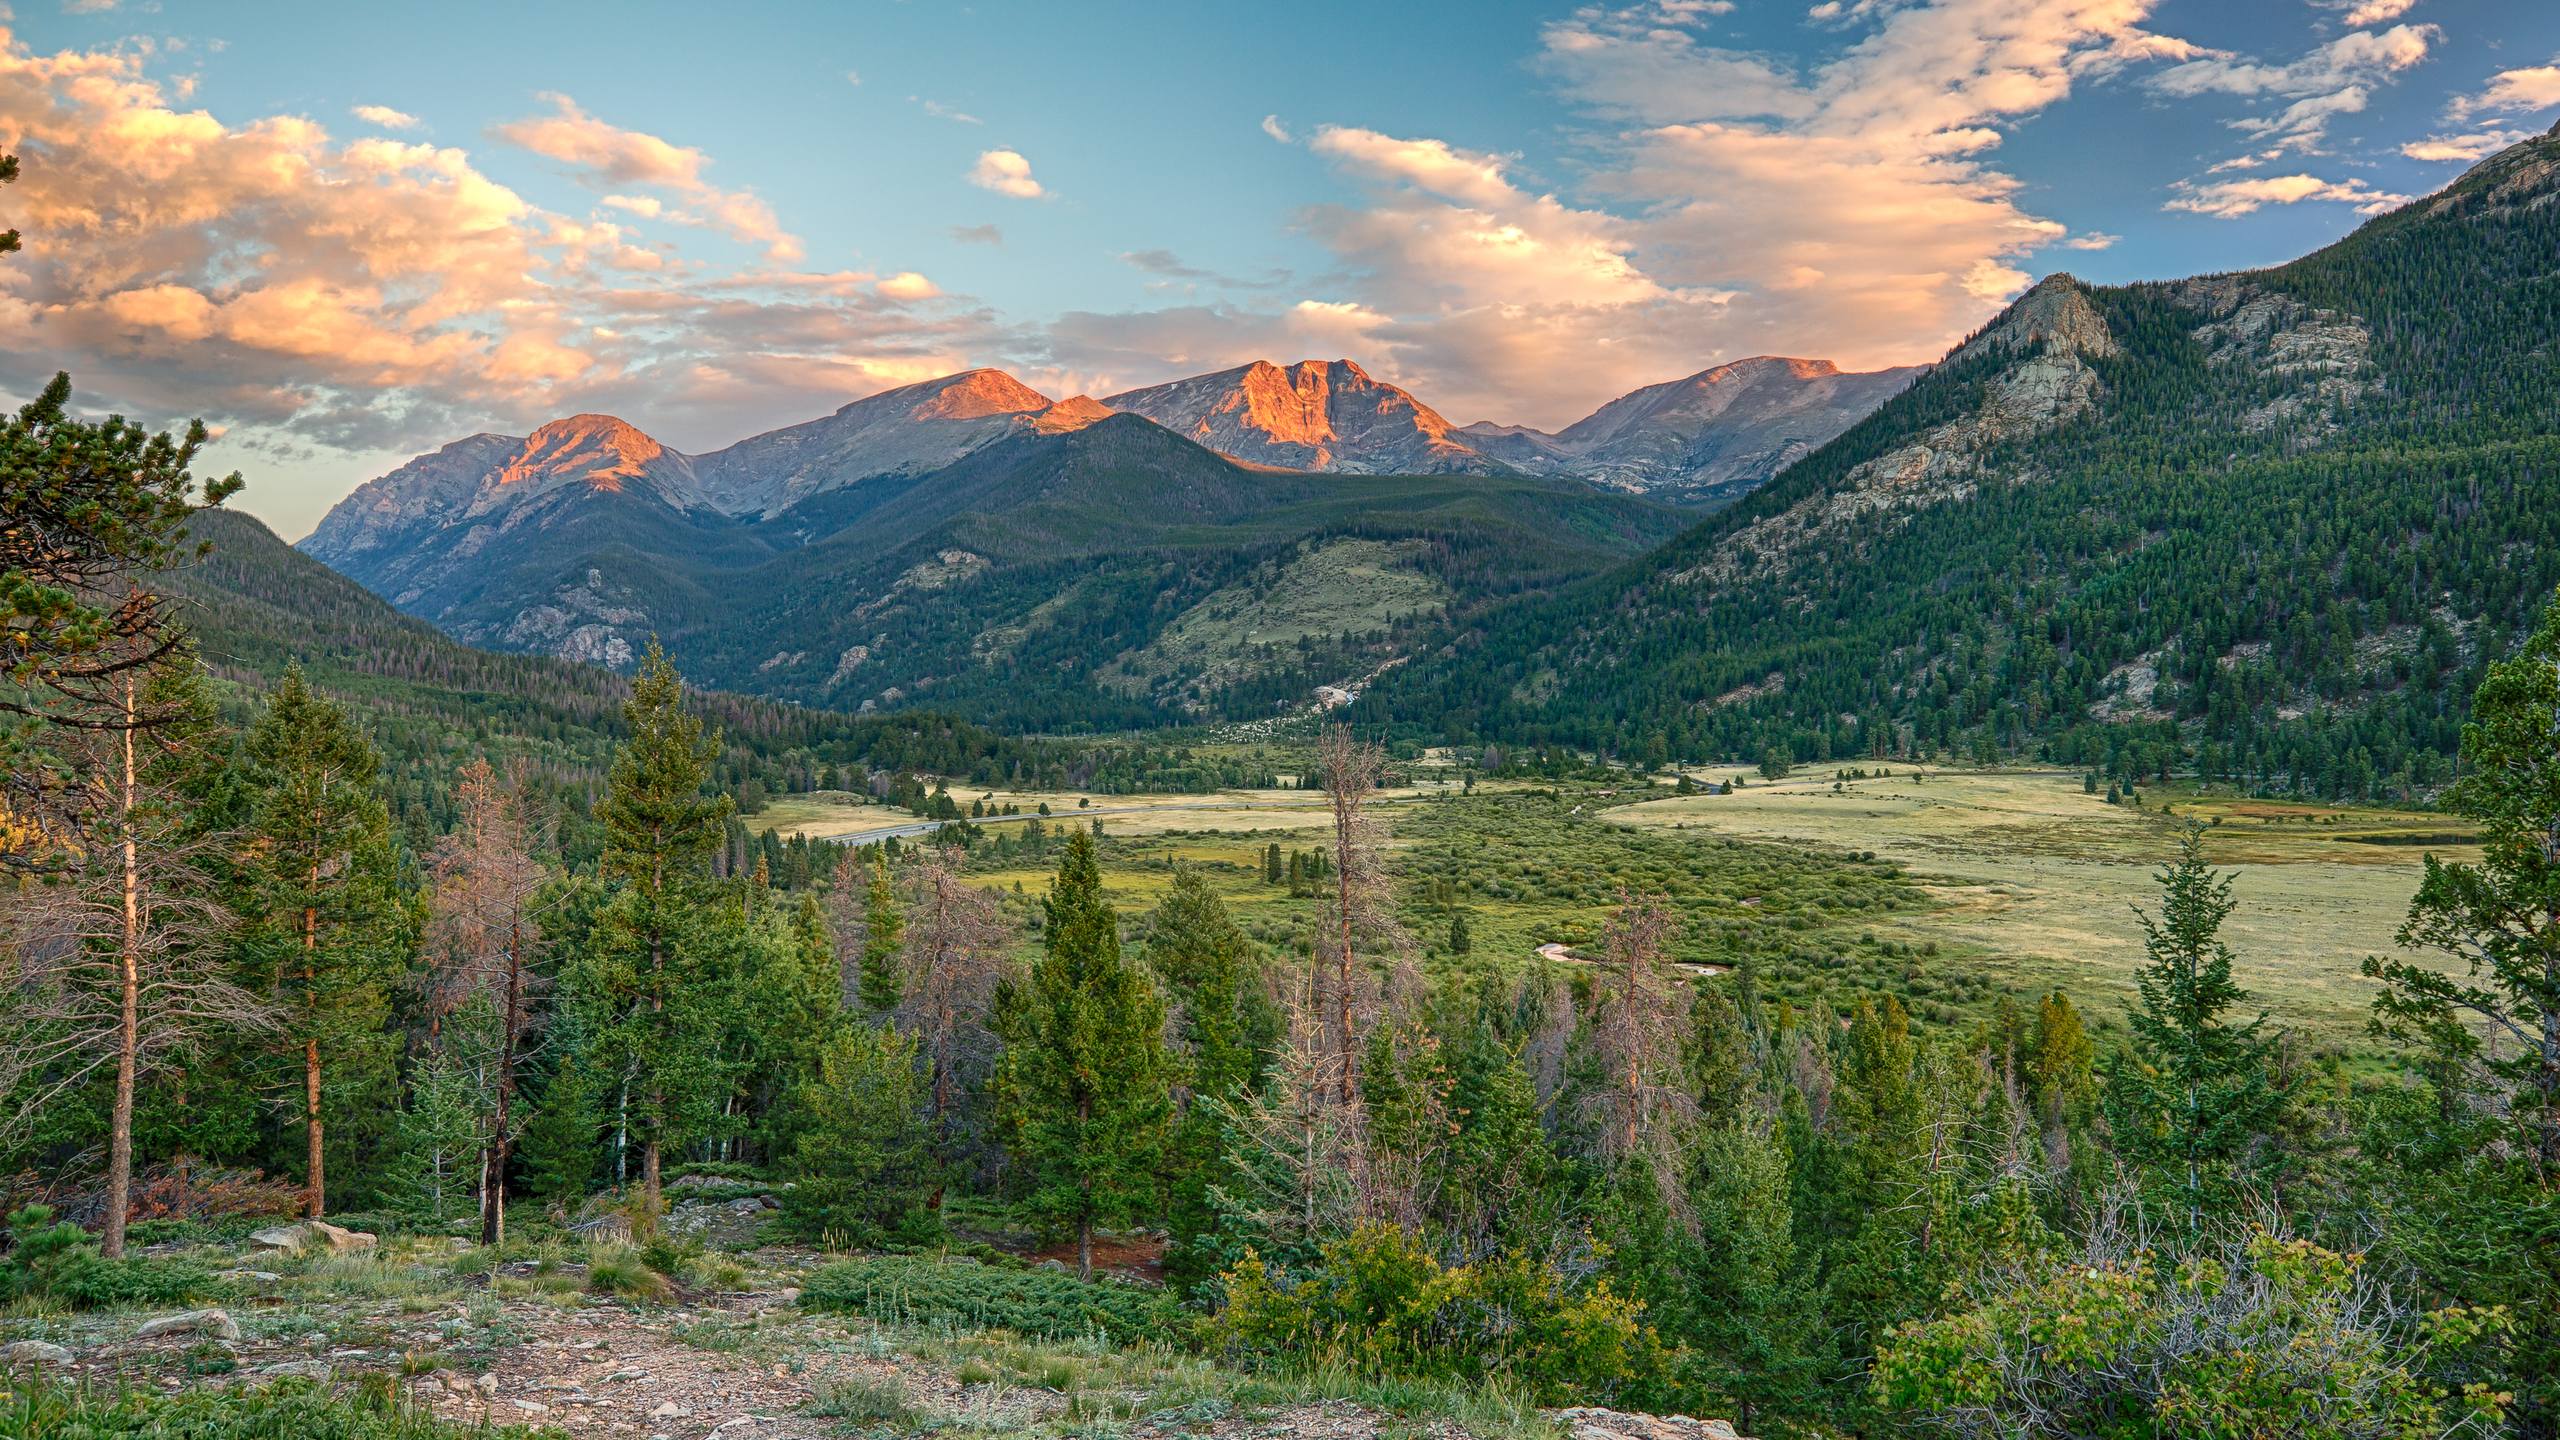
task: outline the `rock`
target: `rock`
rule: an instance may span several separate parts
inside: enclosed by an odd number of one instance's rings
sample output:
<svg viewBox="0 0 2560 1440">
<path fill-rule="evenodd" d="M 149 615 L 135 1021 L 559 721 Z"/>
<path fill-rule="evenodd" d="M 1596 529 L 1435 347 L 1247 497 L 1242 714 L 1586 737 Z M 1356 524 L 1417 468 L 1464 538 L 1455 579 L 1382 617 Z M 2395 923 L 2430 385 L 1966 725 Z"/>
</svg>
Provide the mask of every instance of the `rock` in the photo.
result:
<svg viewBox="0 0 2560 1440">
<path fill-rule="evenodd" d="M 307 1378 L 325 1381 L 332 1377 L 332 1368 L 327 1361 L 316 1359 L 304 1359 L 278 1362 L 261 1367 L 255 1373 L 261 1376 L 282 1378 L 287 1377 Z"/>
<path fill-rule="evenodd" d="M 494 1397 L 498 1389 L 498 1380 L 494 1373 L 482 1373 L 472 1384 L 482 1395 Z"/>
<path fill-rule="evenodd" d="M 218 1272 L 217 1278 L 236 1283 L 274 1284 L 280 1281 L 282 1277 L 274 1272 L 246 1269 L 231 1269 Z"/>
<path fill-rule="evenodd" d="M 317 1242 L 336 1252 L 356 1252 L 374 1249 L 378 1238 L 370 1233 L 350 1230 L 324 1221 L 312 1220 L 257 1230 L 250 1237 L 252 1243 L 264 1249 L 294 1252 Z"/>
<path fill-rule="evenodd" d="M 171 1335 L 199 1333 L 223 1340 L 238 1340 L 242 1333 L 239 1326 L 223 1309 L 203 1309 L 154 1318 L 143 1323 L 136 1331 L 136 1339 L 148 1339 Z"/>
<path fill-rule="evenodd" d="M 71 1364 L 74 1357 L 71 1351 L 62 1346 L 38 1340 L 19 1340 L 0 1347 L 0 1362 L 16 1365 L 58 1366 Z"/>
<path fill-rule="evenodd" d="M 341 1252 L 354 1252 L 371 1250 L 377 1246 L 377 1237 L 370 1233 L 351 1230 L 322 1221 L 307 1221 L 309 1230 L 325 1242 L 331 1250 Z"/>
<path fill-rule="evenodd" d="M 1718 1419 L 1699 1419 L 1683 1415 L 1654 1415 L 1616 1411 L 1601 1407 L 1572 1407 L 1550 1412 L 1573 1440 L 1742 1440 L 1728 1422 Z"/>
<path fill-rule="evenodd" d="M 650 1412 L 649 1418 L 654 1421 L 672 1420 L 684 1416 L 687 1412 L 673 1401 L 667 1401 L 660 1404 Z"/>
</svg>

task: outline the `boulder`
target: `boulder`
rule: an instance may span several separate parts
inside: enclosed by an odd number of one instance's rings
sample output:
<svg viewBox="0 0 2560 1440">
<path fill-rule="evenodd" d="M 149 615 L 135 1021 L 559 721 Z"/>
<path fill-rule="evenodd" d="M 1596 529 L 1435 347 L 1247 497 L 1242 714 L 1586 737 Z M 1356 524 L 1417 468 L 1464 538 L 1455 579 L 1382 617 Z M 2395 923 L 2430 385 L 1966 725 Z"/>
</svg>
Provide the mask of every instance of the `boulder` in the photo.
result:
<svg viewBox="0 0 2560 1440">
<path fill-rule="evenodd" d="M 338 1253 L 360 1252 L 374 1249 L 378 1238 L 370 1233 L 356 1231 L 317 1220 L 257 1230 L 250 1237 L 252 1243 L 266 1249 L 292 1252 L 316 1245 Z"/>
<path fill-rule="evenodd" d="M 255 1373 L 261 1377 L 282 1378 L 305 1378 L 326 1381 L 332 1377 L 332 1368 L 327 1361 L 315 1358 L 275 1362 L 261 1367 Z"/>
<path fill-rule="evenodd" d="M 43 1341 L 30 1339 L 12 1342 L 0 1347 L 0 1361 L 12 1365 L 61 1366 L 70 1364 L 74 1357 L 71 1351 L 62 1346 Z"/>
<path fill-rule="evenodd" d="M 201 1334 L 222 1340 L 238 1340 L 242 1333 L 237 1323 L 223 1310 L 216 1308 L 175 1313 L 145 1321 L 136 1331 L 136 1339 L 149 1339 L 172 1335 Z"/>
<path fill-rule="evenodd" d="M 1719 1419 L 1700 1419 L 1682 1415 L 1656 1415 L 1617 1411 L 1601 1407 L 1572 1407 L 1550 1412 L 1572 1440 L 1741 1440 L 1730 1423 Z"/>
</svg>

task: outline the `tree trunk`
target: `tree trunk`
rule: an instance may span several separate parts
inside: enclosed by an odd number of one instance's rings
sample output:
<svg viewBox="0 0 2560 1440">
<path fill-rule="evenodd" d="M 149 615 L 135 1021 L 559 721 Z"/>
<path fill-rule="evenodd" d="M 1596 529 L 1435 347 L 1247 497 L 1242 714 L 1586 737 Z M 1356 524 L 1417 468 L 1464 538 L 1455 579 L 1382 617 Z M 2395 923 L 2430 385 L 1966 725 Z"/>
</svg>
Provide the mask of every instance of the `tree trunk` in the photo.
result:
<svg viewBox="0 0 2560 1440">
<path fill-rule="evenodd" d="M 504 1238 L 505 1173 L 511 1149 L 510 1116 L 516 1081 L 516 1043 L 522 1022 L 523 958 L 521 922 L 510 924 L 508 977 L 496 1083 L 496 1100 L 490 1136 L 484 1151 L 482 1185 L 482 1243 L 487 1246 L 502 1245 Z"/>
<path fill-rule="evenodd" d="M 129 674 L 124 680 L 120 775 L 122 924 L 120 955 L 120 1011 L 115 1091 L 110 1130 L 109 1159 L 102 1254 L 112 1259 L 125 1255 L 132 1172 L 132 1126 L 137 1062 L 141 923 L 137 843 L 134 834 L 137 803 L 137 769 L 134 734 L 136 684 Z"/>
<path fill-rule="evenodd" d="M 319 1004 L 316 988 L 316 905 L 306 904 L 302 913 L 303 930 L 305 1002 L 307 1028 L 304 1049 L 307 1160 L 306 1215 L 317 1220 L 325 1213 L 325 1176 L 321 1103 L 321 1054 L 318 1036 Z M 314 894 L 319 889 L 319 868 L 316 860 L 311 869 L 309 884 Z"/>
</svg>

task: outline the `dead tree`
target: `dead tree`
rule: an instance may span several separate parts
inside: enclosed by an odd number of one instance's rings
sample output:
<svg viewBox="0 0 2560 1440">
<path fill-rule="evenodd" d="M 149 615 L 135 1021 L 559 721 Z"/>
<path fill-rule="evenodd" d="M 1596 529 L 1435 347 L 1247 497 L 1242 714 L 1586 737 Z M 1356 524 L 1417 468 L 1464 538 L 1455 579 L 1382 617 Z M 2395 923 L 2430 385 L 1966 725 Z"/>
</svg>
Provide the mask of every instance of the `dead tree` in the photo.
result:
<svg viewBox="0 0 2560 1440">
<path fill-rule="evenodd" d="M 1604 936 L 1589 1025 L 1589 1042 L 1602 1079 L 1588 1096 L 1601 1160 L 1613 1166 L 1636 1160 L 1648 1161 L 1667 1201 L 1679 1209 L 1678 1151 L 1697 1113 L 1696 1098 L 1677 1082 L 1689 1031 L 1690 1002 L 1669 977 L 1666 959 L 1677 921 L 1658 899 L 1624 894 Z"/>
<path fill-rule="evenodd" d="M 17 974 L 0 1004 L 0 1090 L 20 1096 L 20 1106 L 1 1123 L 20 1130 L 57 1099 L 112 1070 L 103 1248 L 108 1256 L 122 1256 L 132 1200 L 134 1098 L 141 1076 L 217 1033 L 261 1029 L 275 1020 L 265 1003 L 233 980 L 221 939 L 232 918 L 219 901 L 207 860 L 225 848 L 223 838 L 191 834 L 185 807 L 153 769 L 151 747 L 176 748 L 192 739 L 155 730 L 183 706 L 158 705 L 146 698 L 143 671 L 126 668 L 105 693 L 117 712 L 114 721 L 80 732 L 71 747 L 84 777 L 79 840 L 65 855 L 58 883 L 22 889 L 10 917 Z"/>
<path fill-rule="evenodd" d="M 1367 807 L 1380 782 L 1386 757 L 1378 745 L 1355 741 L 1347 726 L 1334 726 L 1323 734 L 1317 753 L 1318 777 L 1329 799 L 1333 829 L 1334 890 L 1315 947 L 1315 1002 L 1328 1025 L 1338 1102 L 1348 1105 L 1355 1101 L 1359 974 L 1356 957 L 1364 940 L 1393 950 L 1400 938 L 1380 849 Z"/>
<path fill-rule="evenodd" d="M 526 810 L 526 768 L 513 763 L 503 778 L 483 759 L 464 767 L 458 786 L 461 818 L 430 857 L 428 1013 L 433 1027 L 468 1005 L 486 1005 L 496 1023 L 485 1058 L 492 1090 L 491 1112 L 482 1137 L 479 1180 L 482 1244 L 497 1245 L 504 1239 L 505 1174 L 512 1154 L 514 1102 L 524 1047 L 539 1025 L 535 999 L 545 984 L 533 967 L 541 945 L 537 897 L 550 876 L 537 857 L 541 828 Z"/>
<path fill-rule="evenodd" d="M 946 852 L 932 852 L 909 869 L 904 984 L 894 1023 L 915 1037 L 926 1065 L 930 1129 L 936 1153 L 948 1163 L 958 1146 L 962 1098 L 967 1088 L 992 1065 L 998 1045 L 989 1021 L 1013 937 L 996 896 L 966 881 L 956 861 Z"/>
</svg>

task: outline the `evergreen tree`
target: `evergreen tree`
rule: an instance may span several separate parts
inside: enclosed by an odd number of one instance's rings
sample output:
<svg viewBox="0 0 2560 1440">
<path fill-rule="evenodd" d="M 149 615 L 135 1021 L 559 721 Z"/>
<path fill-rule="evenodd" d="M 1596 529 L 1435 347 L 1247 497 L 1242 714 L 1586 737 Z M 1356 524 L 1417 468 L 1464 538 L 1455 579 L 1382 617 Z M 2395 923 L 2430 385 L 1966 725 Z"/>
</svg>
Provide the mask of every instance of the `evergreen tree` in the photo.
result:
<svg viewBox="0 0 2560 1440">
<path fill-rule="evenodd" d="M 256 796 L 250 835 L 252 943 L 280 1013 L 283 1034 L 299 1056 L 307 1212 L 314 1219 L 325 1213 L 326 1141 L 333 1119 L 369 1133 L 396 1110 L 395 1051 L 387 1029 L 392 989 L 410 958 L 413 932 L 398 887 L 395 844 L 378 786 L 380 764 L 371 743 L 341 707 L 312 691 L 298 665 L 291 667 L 247 737 L 245 751 Z"/>
<path fill-rule="evenodd" d="M 1096 848 L 1088 834 L 1071 833 L 1044 909 L 1044 952 L 1021 981 L 1009 984 L 997 1007 L 1007 1048 L 997 1072 L 1000 1109 L 1037 1211 L 1074 1227 L 1080 1276 L 1090 1278 L 1094 1225 L 1136 1216 L 1156 1197 L 1174 1066 L 1163 1045 L 1164 1004 L 1149 976 L 1122 957 L 1115 915 L 1103 896 Z"/>
<path fill-rule="evenodd" d="M 874 866 L 862 915 L 862 942 L 859 960 L 858 998 L 865 1011 L 877 1018 L 897 1009 L 902 995 L 901 949 L 904 933 L 904 919 L 889 876 L 885 854 Z"/>
<path fill-rule="evenodd" d="M 578 967 L 581 987 L 603 1000 L 594 1053 L 622 1082 L 614 1107 L 639 1142 L 642 1228 L 653 1227 L 663 1204 L 662 1171 L 665 1149 L 712 1127 L 729 1078 L 720 1043 L 734 994 L 740 940 L 736 906 L 711 904 L 710 861 L 721 840 L 729 802 L 705 792 L 719 743 L 685 707 L 682 682 L 661 648 L 651 643 L 623 711 L 628 737 L 616 755 L 599 817 L 607 830 L 600 871 L 617 888 Z"/>
<path fill-rule="evenodd" d="M 2552 1243 L 2560 1207 L 2560 601 L 2555 599 L 2518 655 L 2490 666 L 2462 735 L 2463 772 L 2445 795 L 2447 806 L 2479 824 L 2481 857 L 2477 864 L 2426 857 L 2425 874 L 2398 938 L 2403 946 L 2451 957 L 2459 968 L 2405 959 L 2369 959 L 2364 970 L 2385 986 L 2374 1002 L 2375 1032 L 2407 1044 L 2432 1101 L 2401 1119 L 2373 1149 L 2397 1162 L 2389 1187 L 2392 1244 L 2437 1284 L 2475 1305 L 2506 1304 L 2515 1316 L 2511 1361 L 2519 1434 L 2560 1434 L 2560 1246 Z"/>
<path fill-rule="evenodd" d="M 2137 973 L 2139 998 L 2131 1018 L 2132 1048 L 2109 1069 L 2105 1110 L 2121 1153 L 2143 1169 L 2156 1192 L 2175 1206 L 2192 1230 L 2208 1209 L 2229 1196 L 2252 1147 L 2273 1127 L 2285 1103 L 2274 1074 L 2275 1041 L 2263 1034 L 2264 1016 L 2236 1023 L 2230 1014 L 2250 998 L 2232 977 L 2232 954 L 2217 933 L 2233 907 L 2229 877 L 2213 872 L 2203 859 L 2201 827 L 2189 826 L 2181 836 L 2177 860 L 2157 876 L 2164 895 L 2159 916 L 2141 915 L 2147 957 Z"/>
<path fill-rule="evenodd" d="M 1278 1043 L 1280 1018 L 1258 987 L 1248 985 L 1251 944 L 1199 870 L 1187 866 L 1177 871 L 1171 891 L 1149 919 L 1147 958 L 1179 1005 L 1178 1031 L 1188 1091 L 1169 1145 L 1174 1245 L 1168 1255 L 1168 1271 L 1179 1283 L 1203 1279 L 1213 1269 L 1194 1242 L 1216 1224 L 1208 1192 L 1223 1145 L 1222 1102 L 1239 1101 L 1259 1086 L 1269 1051 Z"/>
<path fill-rule="evenodd" d="M 786 1222 L 804 1237 L 833 1244 L 876 1245 L 892 1238 L 921 1239 L 932 1229 L 926 1202 L 932 1189 L 916 1040 L 888 1027 L 840 1022 L 816 1053 L 814 1071 L 799 1087 L 792 1105 L 807 1120 L 794 1139 L 787 1166 L 793 1182 L 781 1201 Z"/>
</svg>

